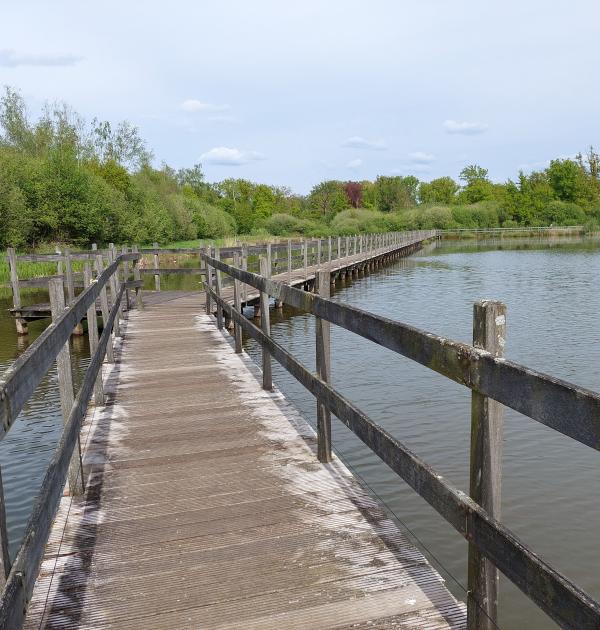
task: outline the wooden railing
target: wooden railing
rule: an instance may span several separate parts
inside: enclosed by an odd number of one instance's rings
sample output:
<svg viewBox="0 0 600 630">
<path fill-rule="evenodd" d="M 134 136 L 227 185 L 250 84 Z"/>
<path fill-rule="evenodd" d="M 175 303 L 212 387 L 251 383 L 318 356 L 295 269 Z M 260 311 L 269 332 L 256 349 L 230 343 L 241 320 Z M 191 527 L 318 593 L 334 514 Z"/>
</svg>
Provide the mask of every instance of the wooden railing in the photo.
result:
<svg viewBox="0 0 600 630">
<path fill-rule="evenodd" d="M 471 630 L 492 629 L 497 623 L 498 569 L 560 626 L 579 629 L 600 627 L 600 604 L 541 558 L 500 522 L 500 454 L 502 434 L 502 404 L 596 450 L 600 449 L 600 394 L 522 366 L 503 358 L 505 331 L 505 307 L 500 302 L 476 302 L 474 310 L 474 346 L 461 343 L 329 299 L 330 273 L 326 268 L 317 273 L 317 294 L 308 292 L 269 279 L 270 268 L 263 256 L 260 261 L 260 276 L 213 257 L 202 253 L 211 282 L 207 292 L 217 305 L 217 313 L 223 311 L 235 324 L 235 351 L 242 352 L 242 330 L 258 342 L 262 349 L 263 387 L 271 390 L 271 358 L 275 359 L 317 399 L 318 456 L 323 463 L 331 459 L 331 413 L 336 416 L 457 530 L 469 543 L 468 602 L 468 626 Z M 472 390 L 470 496 L 453 486 L 429 465 L 345 398 L 330 385 L 329 331 L 330 322 L 404 356 Z M 316 316 L 316 375 L 271 337 L 269 323 L 269 296 Z M 261 320 L 259 328 L 242 314 L 239 297 L 244 284 L 260 291 Z M 220 296 L 221 273 L 234 281 L 234 303 Z M 218 317 L 217 326 L 223 327 L 223 317 Z"/>
<path fill-rule="evenodd" d="M 45 474 L 17 554 L 12 562 L 9 556 L 3 495 L 0 477 L 0 584 L 3 588 L 0 604 L 0 628 L 14 629 L 22 627 L 28 602 L 32 593 L 52 524 L 67 479 L 71 494 L 80 494 L 85 489 L 79 444 L 79 432 L 93 393 L 96 405 L 104 402 L 101 367 L 106 355 L 108 362 L 114 362 L 112 337 L 120 334 L 119 315 L 124 295 L 131 289 L 140 290 L 141 280 L 128 280 L 128 263 L 133 262 L 134 279 L 136 264 L 140 257 L 136 252 L 112 256 L 106 268 L 101 253 L 95 259 L 97 278 L 93 280 L 91 266 L 87 262 L 83 274 L 85 289 L 65 307 L 63 278 L 51 278 L 49 289 L 53 321 L 21 356 L 0 376 L 0 439 L 4 437 L 14 423 L 22 409 L 52 365 L 56 362 L 64 427 L 58 444 Z M 91 359 L 82 383 L 75 397 L 69 353 L 69 338 L 73 330 L 87 316 Z M 103 319 L 103 329 L 99 338 L 96 317 L 96 300 L 99 300 Z M 127 267 L 127 273 L 123 278 L 120 274 L 120 269 Z"/>
</svg>

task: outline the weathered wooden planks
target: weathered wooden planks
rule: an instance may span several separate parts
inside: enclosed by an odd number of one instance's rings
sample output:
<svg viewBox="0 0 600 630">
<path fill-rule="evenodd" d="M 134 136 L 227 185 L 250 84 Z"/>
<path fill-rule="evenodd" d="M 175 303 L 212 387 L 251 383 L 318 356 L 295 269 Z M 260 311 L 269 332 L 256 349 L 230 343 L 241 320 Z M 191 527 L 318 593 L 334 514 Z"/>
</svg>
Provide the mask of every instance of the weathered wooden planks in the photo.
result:
<svg viewBox="0 0 600 630">
<path fill-rule="evenodd" d="M 246 355 L 236 355 L 229 342 L 200 311 L 200 296 L 189 296 L 130 312 L 124 331 L 124 342 L 104 383 L 110 404 L 89 415 L 82 437 L 85 468 L 90 474 L 85 497 L 63 498 L 29 610 L 27 628 L 299 628 L 368 627 L 465 628 L 465 609 L 447 591 L 440 577 L 334 457 L 332 464 L 318 464 L 314 433 L 277 391 L 263 391 L 260 375 Z"/>
</svg>

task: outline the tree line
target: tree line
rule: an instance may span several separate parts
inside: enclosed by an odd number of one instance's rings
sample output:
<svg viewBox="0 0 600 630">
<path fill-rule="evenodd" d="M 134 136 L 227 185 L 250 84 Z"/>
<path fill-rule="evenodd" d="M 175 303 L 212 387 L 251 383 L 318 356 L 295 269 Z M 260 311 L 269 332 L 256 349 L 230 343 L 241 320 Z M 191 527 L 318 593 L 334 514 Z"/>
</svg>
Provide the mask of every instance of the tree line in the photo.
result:
<svg viewBox="0 0 600 630">
<path fill-rule="evenodd" d="M 135 127 L 125 122 L 115 126 L 95 118 L 90 124 L 65 105 L 47 105 L 37 120 L 30 119 L 22 95 L 8 87 L 0 98 L 0 246 L 33 247 L 52 242 L 88 243 L 173 241 L 220 237 L 237 234 L 307 235 L 348 234 L 371 231 L 426 229 L 534 226 L 583 224 L 593 229 L 600 226 L 600 156 L 591 148 L 573 159 L 553 159 L 547 167 L 498 184 L 491 181 L 485 168 L 475 165 L 464 167 L 457 181 L 447 176 L 424 182 L 413 176 L 379 176 L 373 181 L 348 181 L 328 180 L 315 185 L 307 196 L 294 194 L 290 189 L 232 178 L 212 184 L 206 181 L 200 165 L 177 170 L 164 165 L 157 169 L 151 165 L 152 155 Z"/>
</svg>

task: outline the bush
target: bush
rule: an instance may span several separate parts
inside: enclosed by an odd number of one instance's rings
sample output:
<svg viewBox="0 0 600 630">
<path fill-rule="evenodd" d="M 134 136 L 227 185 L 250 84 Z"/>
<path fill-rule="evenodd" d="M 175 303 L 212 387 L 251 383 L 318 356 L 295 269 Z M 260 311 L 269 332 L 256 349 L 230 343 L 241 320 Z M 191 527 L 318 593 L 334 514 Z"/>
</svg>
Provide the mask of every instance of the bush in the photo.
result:
<svg viewBox="0 0 600 630">
<path fill-rule="evenodd" d="M 196 237 L 206 239 L 216 239 L 234 235 L 237 231 L 236 222 L 232 215 L 217 207 L 207 203 L 193 198 L 185 199 L 185 203 L 190 210 L 196 230 Z"/>
<path fill-rule="evenodd" d="M 288 214 L 282 213 L 278 214 L 274 214 L 263 222 L 264 227 L 268 233 L 277 236 L 292 234 L 304 234 L 312 231 L 315 227 L 314 223 L 305 219 L 298 218 Z"/>
<path fill-rule="evenodd" d="M 556 200 L 547 204 L 542 210 L 538 218 L 542 225 L 580 225 L 585 223 L 586 219 L 586 213 L 581 207 L 574 203 Z"/>
<path fill-rule="evenodd" d="M 333 219 L 330 225 L 332 232 L 337 234 L 348 235 L 356 234 L 362 232 L 381 232 L 387 230 L 389 216 L 378 211 L 365 209 L 349 209 L 338 213 Z"/>
</svg>

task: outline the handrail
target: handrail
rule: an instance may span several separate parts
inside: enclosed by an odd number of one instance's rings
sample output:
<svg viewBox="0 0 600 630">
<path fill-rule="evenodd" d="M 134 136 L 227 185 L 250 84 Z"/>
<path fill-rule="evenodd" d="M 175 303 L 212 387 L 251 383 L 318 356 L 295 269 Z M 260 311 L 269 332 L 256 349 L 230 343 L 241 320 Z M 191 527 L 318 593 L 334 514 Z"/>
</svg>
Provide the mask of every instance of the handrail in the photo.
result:
<svg viewBox="0 0 600 630">
<path fill-rule="evenodd" d="M 2 569 L 0 584 L 4 583 L 0 604 L 0 628 L 21 628 L 24 622 L 27 606 L 35 584 L 52 524 L 78 443 L 80 431 L 92 394 L 97 392 L 97 380 L 106 354 L 111 357 L 113 331 L 117 330 L 122 298 L 130 288 L 140 288 L 140 280 L 116 282 L 120 266 L 128 261 L 139 261 L 139 253 L 126 253 L 112 258 L 107 267 L 98 276 L 44 331 L 35 341 L 0 377 L 0 440 L 9 431 L 22 408 L 65 347 L 74 328 L 92 309 L 95 315 L 96 299 L 100 296 L 104 318 L 103 329 L 86 371 L 83 382 L 65 417 L 65 424 L 59 441 L 46 471 L 16 557 L 12 565 L 6 551 L 1 559 Z M 6 526 L 3 517 L 0 521 L 0 538 L 5 542 Z M 110 284 L 112 303 L 109 311 L 107 304 L 106 290 Z M 78 460 L 78 474 L 83 486 L 83 473 Z M 57 288 L 62 293 L 62 282 L 59 278 Z M 61 376 L 59 363 L 59 386 Z"/>
<path fill-rule="evenodd" d="M 209 296 L 232 320 L 252 337 L 317 399 L 319 403 L 335 415 L 460 533 L 546 613 L 564 628 L 600 628 L 600 604 L 526 546 L 520 539 L 473 500 L 450 484 L 430 466 L 346 399 L 327 382 L 314 374 L 265 332 L 256 326 L 209 285 Z M 281 301 L 348 330 L 411 359 L 471 389 L 512 408 L 593 448 L 600 449 L 600 396 L 596 393 L 503 359 L 493 357 L 489 352 L 424 331 L 287 285 L 224 263 L 206 254 L 201 254 L 206 265 Z"/>
</svg>

